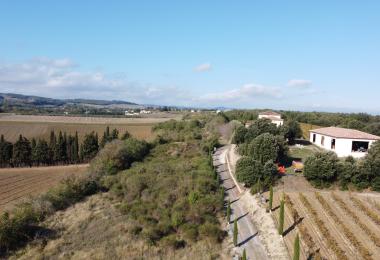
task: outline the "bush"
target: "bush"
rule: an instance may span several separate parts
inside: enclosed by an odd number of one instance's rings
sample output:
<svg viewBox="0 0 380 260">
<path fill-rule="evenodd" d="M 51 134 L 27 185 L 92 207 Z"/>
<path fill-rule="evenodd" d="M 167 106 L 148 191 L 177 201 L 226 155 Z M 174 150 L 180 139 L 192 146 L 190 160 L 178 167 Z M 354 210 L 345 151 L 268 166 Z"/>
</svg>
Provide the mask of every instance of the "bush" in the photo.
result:
<svg viewBox="0 0 380 260">
<path fill-rule="evenodd" d="M 380 176 L 380 141 L 377 141 L 371 145 L 371 147 L 368 152 L 368 155 L 365 157 L 361 174 L 359 180 L 361 183 L 365 183 L 368 188 L 370 184 L 373 189 L 377 189 L 378 181 L 377 181 Z M 374 182 L 375 178 L 377 180 Z M 374 186 L 375 183 L 375 188 Z"/>
<path fill-rule="evenodd" d="M 304 167 L 304 175 L 306 179 L 310 181 L 317 187 L 323 187 L 330 186 L 332 182 L 336 180 L 337 175 L 338 163 L 338 159 L 335 153 L 331 152 L 319 152 L 311 156 L 306 159 Z"/>
<path fill-rule="evenodd" d="M 140 141 L 133 138 L 129 138 L 124 141 L 116 140 L 106 144 L 105 146 L 91 162 L 90 167 L 90 171 L 94 176 L 99 177 L 105 175 L 110 175 L 115 174 L 121 170 L 129 168 L 132 163 L 136 161 L 140 161 L 148 154 L 149 150 L 148 144 L 144 141 Z"/>
</svg>

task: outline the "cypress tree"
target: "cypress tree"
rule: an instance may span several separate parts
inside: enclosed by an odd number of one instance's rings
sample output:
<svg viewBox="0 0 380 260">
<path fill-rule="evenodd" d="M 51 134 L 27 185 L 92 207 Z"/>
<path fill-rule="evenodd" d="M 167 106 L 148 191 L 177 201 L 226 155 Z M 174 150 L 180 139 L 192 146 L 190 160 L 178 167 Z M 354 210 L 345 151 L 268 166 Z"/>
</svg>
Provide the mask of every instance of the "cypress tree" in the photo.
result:
<svg viewBox="0 0 380 260">
<path fill-rule="evenodd" d="M 297 233 L 297 235 L 294 242 L 294 249 L 293 260 L 299 260 L 300 258 L 300 245 L 299 236 Z"/>
<path fill-rule="evenodd" d="M 281 199 L 280 208 L 279 222 L 278 231 L 280 235 L 283 235 L 284 221 L 284 199 Z"/>
<path fill-rule="evenodd" d="M 18 140 L 13 146 L 13 153 L 12 160 L 15 166 L 31 166 L 31 145 L 28 139 L 27 139 L 21 135 L 20 135 Z"/>
<path fill-rule="evenodd" d="M 39 163 L 38 156 L 37 157 L 37 152 L 36 147 L 37 149 L 37 143 L 35 138 L 32 138 L 31 145 L 31 158 L 33 165 L 37 165 L 38 167 Z"/>
<path fill-rule="evenodd" d="M 230 200 L 228 200 L 227 209 L 227 219 L 228 223 L 230 223 L 231 209 L 231 205 Z"/>
<path fill-rule="evenodd" d="M 57 140 L 54 131 L 51 131 L 50 135 L 49 150 L 49 158 L 50 164 L 55 164 L 57 160 Z"/>
<path fill-rule="evenodd" d="M 73 161 L 74 163 L 78 163 L 79 161 L 79 143 L 78 132 L 75 133 L 75 134 L 73 146 Z"/>
<path fill-rule="evenodd" d="M 122 134 L 121 140 L 125 140 L 131 137 L 130 133 L 126 130 L 123 135 Z"/>
<path fill-rule="evenodd" d="M 97 133 L 96 135 L 93 131 L 92 133 L 88 134 L 85 135 L 83 142 L 81 146 L 81 150 L 80 153 L 81 159 L 87 162 L 93 158 L 97 154 L 99 147 L 97 137 Z"/>
<path fill-rule="evenodd" d="M 111 135 L 110 140 L 113 140 L 118 139 L 119 135 L 119 131 L 115 128 L 114 130 L 113 128 Z"/>
<path fill-rule="evenodd" d="M 273 206 L 273 188 L 271 184 L 270 188 L 269 201 L 269 211 L 271 211 Z"/>
<path fill-rule="evenodd" d="M 242 260 L 247 260 L 246 251 L 244 247 L 242 258 Z"/>
<path fill-rule="evenodd" d="M 13 154 L 13 144 L 9 142 L 6 141 L 3 135 L 1 135 L 0 142 L 0 166 L 2 167 L 6 167 L 10 165 L 11 165 L 11 161 Z"/>
<path fill-rule="evenodd" d="M 237 246 L 238 238 L 238 228 L 237 221 L 235 218 L 234 222 L 233 237 L 233 242 L 234 246 Z"/>
</svg>

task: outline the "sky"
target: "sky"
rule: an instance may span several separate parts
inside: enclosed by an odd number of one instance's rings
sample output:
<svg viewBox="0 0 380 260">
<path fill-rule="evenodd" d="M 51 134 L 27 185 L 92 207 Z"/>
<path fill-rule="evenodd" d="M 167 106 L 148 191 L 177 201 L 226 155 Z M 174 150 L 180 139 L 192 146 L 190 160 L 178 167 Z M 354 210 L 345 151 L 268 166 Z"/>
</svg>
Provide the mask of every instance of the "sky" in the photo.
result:
<svg viewBox="0 0 380 260">
<path fill-rule="evenodd" d="M 293 110 L 307 110 L 380 113 L 380 1 L 291 1 L 254 1 L 212 1 L 148 1 L 144 0 L 134 1 L 39 1 L 1 0 L 0 5 L 0 91 L 57 98 L 83 98 L 123 100 L 146 104 L 212 107 L 253 108 L 267 108 Z"/>
</svg>

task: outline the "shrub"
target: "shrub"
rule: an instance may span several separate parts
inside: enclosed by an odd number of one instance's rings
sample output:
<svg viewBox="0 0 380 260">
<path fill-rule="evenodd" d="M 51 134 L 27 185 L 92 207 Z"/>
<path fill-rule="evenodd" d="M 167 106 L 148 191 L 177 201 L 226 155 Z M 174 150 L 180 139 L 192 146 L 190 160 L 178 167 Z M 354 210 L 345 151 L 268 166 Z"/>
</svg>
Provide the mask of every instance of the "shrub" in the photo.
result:
<svg viewBox="0 0 380 260">
<path fill-rule="evenodd" d="M 304 167 L 304 174 L 307 180 L 311 181 L 316 187 L 322 187 L 329 186 L 332 182 L 336 180 L 337 175 L 338 161 L 337 157 L 334 153 L 330 152 L 319 152 L 311 156 L 306 159 Z"/>
</svg>

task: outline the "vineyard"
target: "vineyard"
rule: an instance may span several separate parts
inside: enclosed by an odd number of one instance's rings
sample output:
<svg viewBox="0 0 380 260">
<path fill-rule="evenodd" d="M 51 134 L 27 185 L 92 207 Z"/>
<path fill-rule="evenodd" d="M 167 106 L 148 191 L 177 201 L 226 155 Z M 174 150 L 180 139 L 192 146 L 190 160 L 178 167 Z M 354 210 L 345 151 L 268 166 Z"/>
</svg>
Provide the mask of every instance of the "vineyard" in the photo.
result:
<svg viewBox="0 0 380 260">
<path fill-rule="evenodd" d="M 84 135 L 93 131 L 101 137 L 107 125 L 112 129 L 116 128 L 121 134 L 127 131 L 135 138 L 149 140 L 155 137 L 151 130 L 154 124 L 171 119 L 177 119 L 179 115 L 163 118 L 113 118 L 91 117 L 79 117 L 57 116 L 35 116 L 13 115 L 4 114 L 0 116 L 0 134 L 3 134 L 6 140 L 13 142 L 17 140 L 20 134 L 29 139 L 34 138 L 42 138 L 48 140 L 51 131 L 55 131 L 57 133 L 60 131 L 74 135 L 77 131 L 81 142 L 84 136 Z"/>
<path fill-rule="evenodd" d="M 87 170 L 87 165 L 71 165 L 69 166 L 39 167 L 27 168 L 0 169 L 0 212 L 10 208 L 19 202 L 31 196 L 43 193 L 66 177 L 73 175 L 78 175 L 83 173 Z"/>
<path fill-rule="evenodd" d="M 380 259 L 380 211 L 378 206 L 380 201 L 380 196 L 376 196 L 367 197 L 358 193 L 352 193 L 337 191 L 333 192 L 327 191 L 308 191 L 290 192 L 286 191 L 283 196 L 282 189 L 275 192 L 272 215 L 278 224 L 279 218 L 279 208 L 281 195 L 285 200 L 285 214 L 284 237 L 285 242 L 290 254 L 293 255 L 293 245 L 296 235 L 299 234 L 301 245 L 301 259 L 306 259 L 311 256 L 317 259 Z"/>
</svg>

